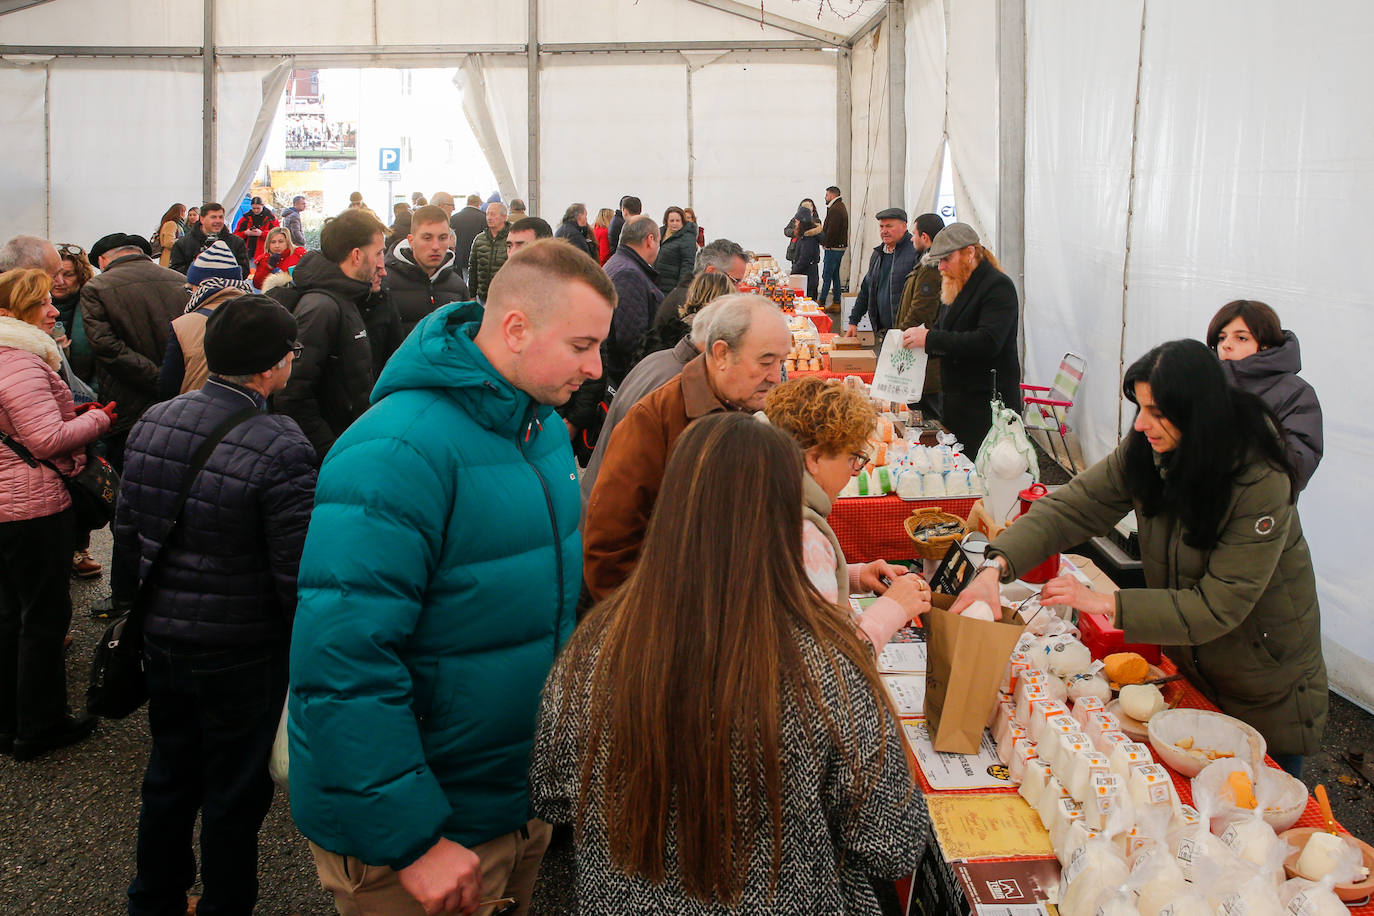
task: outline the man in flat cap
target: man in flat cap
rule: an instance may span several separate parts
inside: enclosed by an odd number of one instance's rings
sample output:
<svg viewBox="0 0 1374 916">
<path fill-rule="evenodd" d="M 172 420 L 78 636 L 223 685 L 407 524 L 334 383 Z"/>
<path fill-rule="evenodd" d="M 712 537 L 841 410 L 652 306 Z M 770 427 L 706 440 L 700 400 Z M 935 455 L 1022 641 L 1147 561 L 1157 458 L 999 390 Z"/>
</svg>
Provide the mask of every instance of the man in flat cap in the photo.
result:
<svg viewBox="0 0 1374 916">
<path fill-rule="evenodd" d="M 906 211 L 897 207 L 891 207 L 877 212 L 881 243 L 872 250 L 868 267 L 849 318 L 848 336 L 857 336 L 859 320 L 867 313 L 880 347 L 884 333 L 895 326 L 906 278 L 916 267 L 919 259 L 913 246 Z"/>
<path fill-rule="evenodd" d="M 80 302 L 85 329 L 95 363 L 96 381 L 102 400 L 119 403 L 119 416 L 106 436 L 107 460 L 117 469 L 122 470 L 124 444 L 131 427 L 157 399 L 157 383 L 166 348 L 171 320 L 182 314 L 190 296 L 184 274 L 161 266 L 151 256 L 151 247 L 146 237 L 116 232 L 101 238 L 89 251 L 90 263 L 102 271 L 82 288 Z"/>
<path fill-rule="evenodd" d="M 316 476 L 314 449 L 293 419 L 268 413 L 268 398 L 285 387 L 298 349 L 295 320 L 283 306 L 262 295 L 246 295 L 224 301 L 207 320 L 203 348 L 211 375 L 203 387 L 151 407 L 131 431 L 116 520 L 112 586 L 117 605 L 128 606 L 139 592 L 141 576 L 156 583 L 142 594 L 144 649 L 152 749 L 143 782 L 137 849 L 137 871 L 128 891 L 130 914 L 184 913 L 197 874 L 192 829 L 200 813 L 201 912 L 250 913 L 257 895 L 257 837 L 274 795 L 267 766 L 287 687 L 289 642 L 297 599 L 296 574 L 312 507 Z"/>
<path fill-rule="evenodd" d="M 991 425 L 990 400 L 997 394 L 1008 408 L 1021 412 L 1020 367 L 1017 349 L 1019 302 L 1013 281 L 1001 271 L 995 258 L 981 243 L 976 231 L 966 223 L 953 223 L 937 233 L 923 263 L 937 264 L 941 275 L 940 314 L 932 328 L 910 327 L 903 332 L 904 347 L 923 347 L 929 356 L 940 360 L 942 401 L 941 420 L 965 447 L 965 454 L 976 454 Z"/>
</svg>

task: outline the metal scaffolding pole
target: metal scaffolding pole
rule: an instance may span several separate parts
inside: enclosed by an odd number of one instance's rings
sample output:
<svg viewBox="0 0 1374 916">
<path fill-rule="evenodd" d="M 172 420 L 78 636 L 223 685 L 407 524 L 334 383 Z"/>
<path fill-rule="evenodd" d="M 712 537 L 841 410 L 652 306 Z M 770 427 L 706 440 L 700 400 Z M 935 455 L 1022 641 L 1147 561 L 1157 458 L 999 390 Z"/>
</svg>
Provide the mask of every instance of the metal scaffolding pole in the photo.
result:
<svg viewBox="0 0 1374 916">
<path fill-rule="evenodd" d="M 540 78 L 538 28 L 538 12 L 539 0 L 528 0 L 528 26 L 526 52 L 527 56 L 527 93 L 528 97 L 527 118 L 527 205 L 529 213 L 540 213 L 541 186 L 540 181 Z"/>
<path fill-rule="evenodd" d="M 215 0 L 203 0 L 202 91 L 202 149 L 203 201 L 213 200 L 216 162 L 217 158 L 216 123 L 217 89 L 215 58 Z"/>
<path fill-rule="evenodd" d="M 905 12 L 902 0 L 889 0 L 889 10 L 887 18 L 888 66 L 889 83 L 888 92 L 889 151 L 889 199 L 885 205 L 905 207 L 906 130 L 905 115 L 905 76 L 906 68 L 905 45 Z"/>
</svg>

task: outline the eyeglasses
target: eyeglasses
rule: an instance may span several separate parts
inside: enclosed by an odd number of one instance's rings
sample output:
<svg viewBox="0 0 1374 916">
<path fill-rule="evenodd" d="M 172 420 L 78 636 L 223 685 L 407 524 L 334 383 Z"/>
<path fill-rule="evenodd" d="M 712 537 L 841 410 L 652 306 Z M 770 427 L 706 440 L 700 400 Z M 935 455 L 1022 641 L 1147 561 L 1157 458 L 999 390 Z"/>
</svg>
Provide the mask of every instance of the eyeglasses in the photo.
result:
<svg viewBox="0 0 1374 916">
<path fill-rule="evenodd" d="M 295 342 L 291 346 L 288 352 L 298 359 L 303 352 L 304 348 L 303 344 L 299 342 Z"/>
<path fill-rule="evenodd" d="M 862 471 L 872 459 L 870 455 L 859 453 L 853 453 L 849 459 L 849 467 L 852 473 L 856 474 Z"/>
</svg>

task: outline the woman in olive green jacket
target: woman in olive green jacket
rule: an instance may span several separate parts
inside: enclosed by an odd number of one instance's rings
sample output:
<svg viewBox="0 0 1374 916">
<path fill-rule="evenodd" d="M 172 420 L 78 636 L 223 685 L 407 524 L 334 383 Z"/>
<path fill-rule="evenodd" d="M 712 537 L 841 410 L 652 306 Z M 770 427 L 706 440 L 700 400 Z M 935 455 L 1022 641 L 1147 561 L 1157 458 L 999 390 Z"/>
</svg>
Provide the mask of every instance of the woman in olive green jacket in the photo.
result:
<svg viewBox="0 0 1374 916">
<path fill-rule="evenodd" d="M 1042 588 L 1041 602 L 1112 616 L 1128 642 L 1163 644 L 1183 674 L 1226 713 L 1251 724 L 1265 737 L 1270 754 L 1290 772 L 1300 772 L 1302 756 L 1318 751 L 1328 705 L 1326 674 L 1321 650 L 1319 610 L 1310 555 L 1293 498 L 1293 468 L 1285 456 L 1273 417 L 1257 398 L 1229 387 L 1216 359 L 1199 341 L 1172 341 L 1149 352 L 1127 371 L 1124 394 L 1139 406 L 1133 430 L 1115 452 L 1048 497 L 998 537 L 988 551 L 1005 582 L 1054 553 L 1106 532 L 1130 509 L 1136 510 L 1146 589 L 1125 589 L 1110 595 L 1092 592 L 1067 575 L 1050 581 Z M 981 573 L 953 606 L 956 611 L 977 598 L 995 595 L 996 578 Z"/>
</svg>

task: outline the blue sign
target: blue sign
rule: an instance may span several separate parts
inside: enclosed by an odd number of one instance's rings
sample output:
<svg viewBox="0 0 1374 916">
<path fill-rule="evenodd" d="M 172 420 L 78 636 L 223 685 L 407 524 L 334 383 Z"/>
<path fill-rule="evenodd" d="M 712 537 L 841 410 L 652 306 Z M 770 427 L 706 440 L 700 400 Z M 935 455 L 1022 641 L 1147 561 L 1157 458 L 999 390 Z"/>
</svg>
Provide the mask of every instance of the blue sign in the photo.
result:
<svg viewBox="0 0 1374 916">
<path fill-rule="evenodd" d="M 383 173 L 395 173 L 399 174 L 401 162 L 401 152 L 400 148 L 384 148 L 379 148 L 379 171 Z"/>
</svg>

